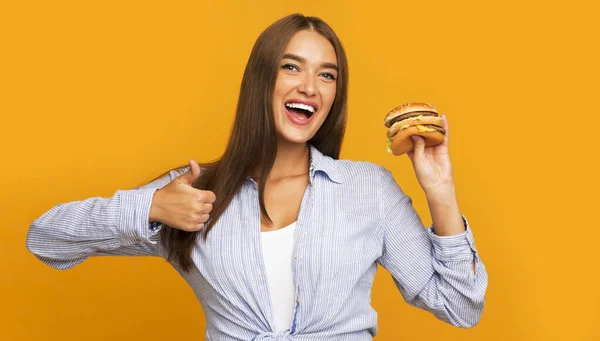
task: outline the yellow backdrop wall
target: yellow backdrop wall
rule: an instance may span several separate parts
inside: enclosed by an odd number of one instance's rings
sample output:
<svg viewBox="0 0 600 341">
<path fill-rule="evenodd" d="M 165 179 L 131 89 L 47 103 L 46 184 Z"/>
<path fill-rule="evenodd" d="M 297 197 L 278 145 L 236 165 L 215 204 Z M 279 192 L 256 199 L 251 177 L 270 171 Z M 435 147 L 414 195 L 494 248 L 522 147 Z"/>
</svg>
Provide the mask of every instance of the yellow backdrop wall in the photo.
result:
<svg viewBox="0 0 600 341">
<path fill-rule="evenodd" d="M 375 281 L 372 304 L 379 313 L 379 340 L 600 340 L 598 221 L 598 96 L 599 67 L 597 10 L 591 2 L 508 1 L 492 3 L 477 1 L 306 1 L 302 2 L 130 1 L 8 1 L 0 5 L 0 76 L 1 154 L 0 205 L 2 236 L 0 240 L 0 340 L 203 340 L 204 316 L 190 288 L 164 260 L 147 258 L 94 258 L 64 273 L 47 267 L 25 249 L 25 237 L 30 223 L 55 204 L 97 196 L 111 197 L 117 189 L 131 188 L 192 157 L 202 162 L 218 157 L 224 148 L 232 121 L 242 74 L 253 43 L 263 29 L 278 18 L 294 12 L 320 16 L 334 27 L 346 47 L 350 64 L 350 114 L 342 158 L 376 162 L 392 170 L 399 184 L 411 197 L 425 224 L 431 223 L 427 205 L 407 157 L 394 157 L 385 153 L 384 113 L 402 102 L 424 101 L 436 104 L 449 118 L 451 133 L 450 147 L 461 210 L 469 219 L 490 278 L 486 307 L 479 326 L 460 331 L 403 302 L 388 273 L 380 268 Z"/>
</svg>

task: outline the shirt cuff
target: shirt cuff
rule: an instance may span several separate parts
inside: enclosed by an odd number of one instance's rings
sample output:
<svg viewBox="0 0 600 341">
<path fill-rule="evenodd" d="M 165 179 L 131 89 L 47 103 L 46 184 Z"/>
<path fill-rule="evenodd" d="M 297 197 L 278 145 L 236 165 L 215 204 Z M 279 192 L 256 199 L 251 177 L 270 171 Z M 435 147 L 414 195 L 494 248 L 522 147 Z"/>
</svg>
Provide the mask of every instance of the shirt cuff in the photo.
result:
<svg viewBox="0 0 600 341">
<path fill-rule="evenodd" d="M 465 228 L 465 232 L 456 235 L 448 236 L 439 236 L 435 234 L 433 224 L 428 230 L 428 234 L 433 244 L 433 252 L 435 258 L 441 261 L 457 261 L 472 260 L 477 251 L 475 247 L 474 239 L 466 217 L 462 216 Z"/>
<path fill-rule="evenodd" d="M 120 196 L 120 210 L 119 229 L 121 236 L 123 245 L 131 245 L 140 242 L 147 242 L 153 244 L 157 242 L 149 239 L 160 231 L 160 226 L 153 226 L 149 221 L 149 213 L 154 194 L 157 188 L 148 188 L 144 189 L 117 191 L 116 194 Z"/>
</svg>

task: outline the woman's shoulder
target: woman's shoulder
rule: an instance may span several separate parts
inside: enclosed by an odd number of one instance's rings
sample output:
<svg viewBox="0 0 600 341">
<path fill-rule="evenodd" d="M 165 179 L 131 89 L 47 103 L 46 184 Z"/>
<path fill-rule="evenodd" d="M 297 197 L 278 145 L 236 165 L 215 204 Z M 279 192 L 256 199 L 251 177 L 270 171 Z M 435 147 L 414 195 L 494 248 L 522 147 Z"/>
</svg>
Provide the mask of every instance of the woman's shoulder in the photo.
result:
<svg viewBox="0 0 600 341">
<path fill-rule="evenodd" d="M 386 168 L 376 163 L 370 161 L 360 160 L 356 160 L 340 159 L 334 161 L 335 167 L 339 173 L 343 178 L 348 180 L 357 179 L 371 178 L 376 179 L 381 177 L 385 173 L 389 171 Z"/>
</svg>

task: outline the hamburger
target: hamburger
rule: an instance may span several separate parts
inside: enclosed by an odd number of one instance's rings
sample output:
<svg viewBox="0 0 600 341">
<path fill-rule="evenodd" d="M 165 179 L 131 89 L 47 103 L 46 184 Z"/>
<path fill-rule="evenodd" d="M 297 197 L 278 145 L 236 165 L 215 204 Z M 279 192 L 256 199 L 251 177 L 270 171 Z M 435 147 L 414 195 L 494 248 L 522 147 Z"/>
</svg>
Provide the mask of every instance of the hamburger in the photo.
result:
<svg viewBox="0 0 600 341">
<path fill-rule="evenodd" d="M 386 144 L 388 153 L 392 153 L 397 156 L 414 150 L 414 143 L 411 137 L 413 135 L 418 135 L 424 138 L 426 147 L 438 145 L 444 141 L 445 135 L 441 117 L 439 117 L 435 106 L 425 103 L 407 103 L 395 108 L 386 115 L 384 121 L 385 125 L 388 129 L 387 135 L 388 139 Z"/>
</svg>

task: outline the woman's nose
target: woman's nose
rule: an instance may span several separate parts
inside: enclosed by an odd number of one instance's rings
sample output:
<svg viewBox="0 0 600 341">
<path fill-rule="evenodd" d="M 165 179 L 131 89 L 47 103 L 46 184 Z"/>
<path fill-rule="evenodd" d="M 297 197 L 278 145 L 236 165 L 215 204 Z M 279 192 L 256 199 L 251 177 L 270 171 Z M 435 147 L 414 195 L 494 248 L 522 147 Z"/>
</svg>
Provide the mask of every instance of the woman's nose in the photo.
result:
<svg viewBox="0 0 600 341">
<path fill-rule="evenodd" d="M 310 73 L 305 73 L 305 74 L 302 79 L 298 89 L 299 91 L 309 97 L 315 95 L 316 91 L 316 84 L 315 86 L 316 77 Z"/>
</svg>

